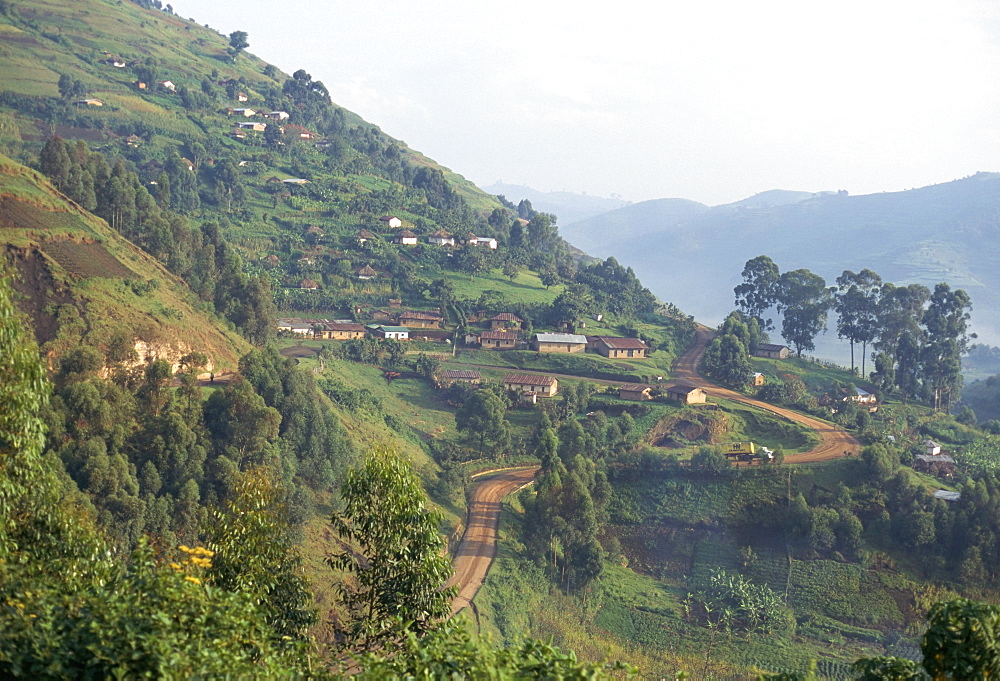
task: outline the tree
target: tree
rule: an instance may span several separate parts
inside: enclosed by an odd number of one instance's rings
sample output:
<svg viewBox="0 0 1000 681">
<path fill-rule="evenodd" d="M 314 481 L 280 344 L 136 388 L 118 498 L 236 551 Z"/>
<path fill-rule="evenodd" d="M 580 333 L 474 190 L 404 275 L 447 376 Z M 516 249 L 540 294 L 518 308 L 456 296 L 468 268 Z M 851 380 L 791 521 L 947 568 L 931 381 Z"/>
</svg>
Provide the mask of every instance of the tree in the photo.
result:
<svg viewBox="0 0 1000 681">
<path fill-rule="evenodd" d="M 798 269 L 781 275 L 778 285 L 778 310 L 783 314 L 782 325 L 782 337 L 795 347 L 797 356 L 801 357 L 803 350 L 814 350 L 814 337 L 825 328 L 828 311 L 831 305 L 831 299 L 823 278 L 805 269 Z"/>
<path fill-rule="evenodd" d="M 254 467 L 240 474 L 232 497 L 222 510 L 215 510 L 209 534 L 208 547 L 215 552 L 207 575 L 212 584 L 225 590 L 249 594 L 261 610 L 267 623 L 273 630 L 276 643 L 284 638 L 304 640 L 307 628 L 317 620 L 308 583 L 302 575 L 302 559 L 295 549 L 282 488 L 274 472 L 261 467 Z"/>
<path fill-rule="evenodd" d="M 713 339 L 706 351 L 703 362 L 706 372 L 721 383 L 739 390 L 745 388 L 750 382 L 753 376 L 753 369 L 747 348 L 741 340 L 734 334 L 728 333 Z"/>
<path fill-rule="evenodd" d="M 931 296 L 929 305 L 922 318 L 922 323 L 926 330 L 926 342 L 921 353 L 923 377 L 933 398 L 932 403 L 935 409 L 950 408 L 952 395 L 961 388 L 962 382 L 960 358 L 968 349 L 967 323 L 970 317 L 971 299 L 963 289 L 951 290 L 947 283 L 939 283 Z"/>
<path fill-rule="evenodd" d="M 838 287 L 834 295 L 834 309 L 838 315 L 837 327 L 839 338 L 849 339 L 851 350 L 851 372 L 855 372 L 854 343 L 862 343 L 862 361 L 861 376 L 865 375 L 865 361 L 867 344 L 876 338 L 879 330 L 878 309 L 879 295 L 882 285 L 881 278 L 871 270 L 865 269 L 858 274 L 846 269 L 836 280 Z"/>
<path fill-rule="evenodd" d="M 240 54 L 247 48 L 249 47 L 247 31 L 233 31 L 229 36 L 229 47 L 227 51 L 234 63 Z"/>
<path fill-rule="evenodd" d="M 426 508 L 426 498 L 418 478 L 398 456 L 386 450 L 378 450 L 368 456 L 361 466 L 350 470 L 340 488 L 344 508 L 332 516 L 332 526 L 344 543 L 344 550 L 326 560 L 330 567 L 350 573 L 355 584 L 340 586 L 340 594 L 350 617 L 338 626 L 343 648 L 388 651 L 399 641 L 404 627 L 418 636 L 424 635 L 449 614 L 454 588 L 442 588 L 451 574 L 451 562 L 445 550 L 445 541 L 439 530 L 443 517 Z"/>
<path fill-rule="evenodd" d="M 483 455 L 485 445 L 488 441 L 493 447 L 502 451 L 506 448 L 510 440 L 510 425 L 506 417 L 506 405 L 503 399 L 492 390 L 482 389 L 474 392 L 456 412 L 456 426 L 459 431 L 463 431 L 470 440 L 478 443 L 479 456 Z"/>
<path fill-rule="evenodd" d="M 778 300 L 779 268 L 767 255 L 761 255 L 746 262 L 742 275 L 745 282 L 735 287 L 736 304 L 744 314 L 759 321 L 762 329 L 767 330 L 773 328 L 772 321 L 763 316 Z"/>
<path fill-rule="evenodd" d="M 541 678 L 574 681 L 630 678 L 636 670 L 620 662 L 609 664 L 580 662 L 572 651 L 565 651 L 534 639 L 525 640 L 516 646 L 501 647 L 470 633 L 463 622 L 453 619 L 422 638 L 410 633 L 403 642 L 400 654 L 392 655 L 376 653 L 362 657 L 358 662 L 362 670 L 355 678 L 362 680 L 458 678 L 481 679 L 528 679 Z"/>
</svg>

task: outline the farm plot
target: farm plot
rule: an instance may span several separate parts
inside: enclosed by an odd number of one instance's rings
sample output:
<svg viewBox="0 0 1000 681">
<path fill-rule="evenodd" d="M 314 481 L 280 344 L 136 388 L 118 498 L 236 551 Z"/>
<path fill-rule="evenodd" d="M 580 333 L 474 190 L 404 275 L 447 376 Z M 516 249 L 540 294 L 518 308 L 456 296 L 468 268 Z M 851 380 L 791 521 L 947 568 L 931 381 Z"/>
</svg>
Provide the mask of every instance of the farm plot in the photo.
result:
<svg viewBox="0 0 1000 681">
<path fill-rule="evenodd" d="M 68 271 L 83 278 L 97 277 L 127 279 L 134 279 L 138 278 L 135 273 L 124 265 L 101 244 L 95 243 L 82 243 L 70 241 L 54 241 L 43 244 L 43 251 Z"/>
<path fill-rule="evenodd" d="M 0 198 L 0 227 L 15 229 L 33 229 L 42 231 L 78 229 L 80 225 L 79 217 L 70 213 L 49 211 L 8 197 Z"/>
</svg>

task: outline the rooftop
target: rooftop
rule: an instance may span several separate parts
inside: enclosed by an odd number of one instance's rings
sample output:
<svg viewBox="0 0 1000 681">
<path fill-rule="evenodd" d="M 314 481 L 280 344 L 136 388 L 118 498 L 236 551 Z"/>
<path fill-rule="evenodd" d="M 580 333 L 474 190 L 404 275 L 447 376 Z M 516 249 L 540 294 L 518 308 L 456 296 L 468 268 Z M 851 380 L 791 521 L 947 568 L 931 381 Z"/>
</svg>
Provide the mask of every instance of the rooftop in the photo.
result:
<svg viewBox="0 0 1000 681">
<path fill-rule="evenodd" d="M 510 373 L 504 379 L 504 383 L 526 385 L 547 386 L 552 385 L 556 382 L 556 378 L 551 376 L 517 373 Z"/>
<path fill-rule="evenodd" d="M 558 333 L 538 333 L 534 336 L 539 342 L 560 343 L 586 344 L 587 340 L 585 336 L 576 334 Z"/>
</svg>

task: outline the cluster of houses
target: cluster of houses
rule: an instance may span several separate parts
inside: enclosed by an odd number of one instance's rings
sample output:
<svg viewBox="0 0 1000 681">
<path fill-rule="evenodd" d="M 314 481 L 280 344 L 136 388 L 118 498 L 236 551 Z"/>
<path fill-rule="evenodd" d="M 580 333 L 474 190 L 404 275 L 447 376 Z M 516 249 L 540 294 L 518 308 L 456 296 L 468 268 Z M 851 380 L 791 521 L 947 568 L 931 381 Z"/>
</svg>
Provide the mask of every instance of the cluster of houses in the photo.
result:
<svg viewBox="0 0 1000 681">
<path fill-rule="evenodd" d="M 646 358 L 649 348 L 643 340 L 636 338 L 593 335 L 588 336 L 569 333 L 536 333 L 530 339 L 522 338 L 521 331 L 524 321 L 512 313 L 500 313 L 488 320 L 490 329 L 469 333 L 465 336 L 465 344 L 491 350 L 530 349 L 540 353 L 572 353 L 595 352 L 609 358 Z"/>
<path fill-rule="evenodd" d="M 498 240 L 492 237 L 482 237 L 470 232 L 463 237 L 457 237 L 453 234 L 441 228 L 424 237 L 426 243 L 438 246 L 448 246 L 453 247 L 457 245 L 476 247 L 484 247 L 495 251 L 498 247 Z M 419 245 L 420 237 L 408 229 L 403 229 L 392 235 L 391 241 L 399 245 L 414 246 Z M 379 218 L 385 227 L 392 229 L 398 229 L 402 227 L 402 220 L 396 216 L 386 215 Z M 356 236 L 359 245 L 364 246 L 370 240 L 375 239 L 378 235 L 366 229 L 362 229 Z"/>
<path fill-rule="evenodd" d="M 683 405 L 705 404 L 707 394 L 702 388 L 684 383 L 678 383 L 662 389 L 643 384 L 623 384 L 618 389 L 619 399 L 635 401 L 650 401 L 655 399 L 657 390 L 669 400 Z M 559 392 L 559 378 L 549 375 L 513 372 L 506 375 L 502 382 L 503 388 L 518 394 L 522 402 L 534 404 L 539 397 L 553 397 Z M 445 388 L 460 382 L 472 386 L 479 386 L 483 380 L 479 371 L 465 369 L 447 369 L 440 372 L 436 379 L 438 387 Z"/>
</svg>

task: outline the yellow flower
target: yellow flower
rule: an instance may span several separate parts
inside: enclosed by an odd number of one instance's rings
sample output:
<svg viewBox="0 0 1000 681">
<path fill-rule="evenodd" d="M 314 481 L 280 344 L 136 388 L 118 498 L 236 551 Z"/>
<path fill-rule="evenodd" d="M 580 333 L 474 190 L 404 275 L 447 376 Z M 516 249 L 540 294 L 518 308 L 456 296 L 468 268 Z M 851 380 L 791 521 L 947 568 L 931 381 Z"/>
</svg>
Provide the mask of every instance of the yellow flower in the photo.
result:
<svg viewBox="0 0 1000 681">
<path fill-rule="evenodd" d="M 199 578 L 188 575 L 183 579 L 199 586 L 201 584 L 201 580 Z"/>
<path fill-rule="evenodd" d="M 182 569 L 180 564 L 179 564 L 175 562 L 171 562 L 170 564 L 169 562 L 169 566 L 176 571 L 180 571 Z"/>
</svg>

